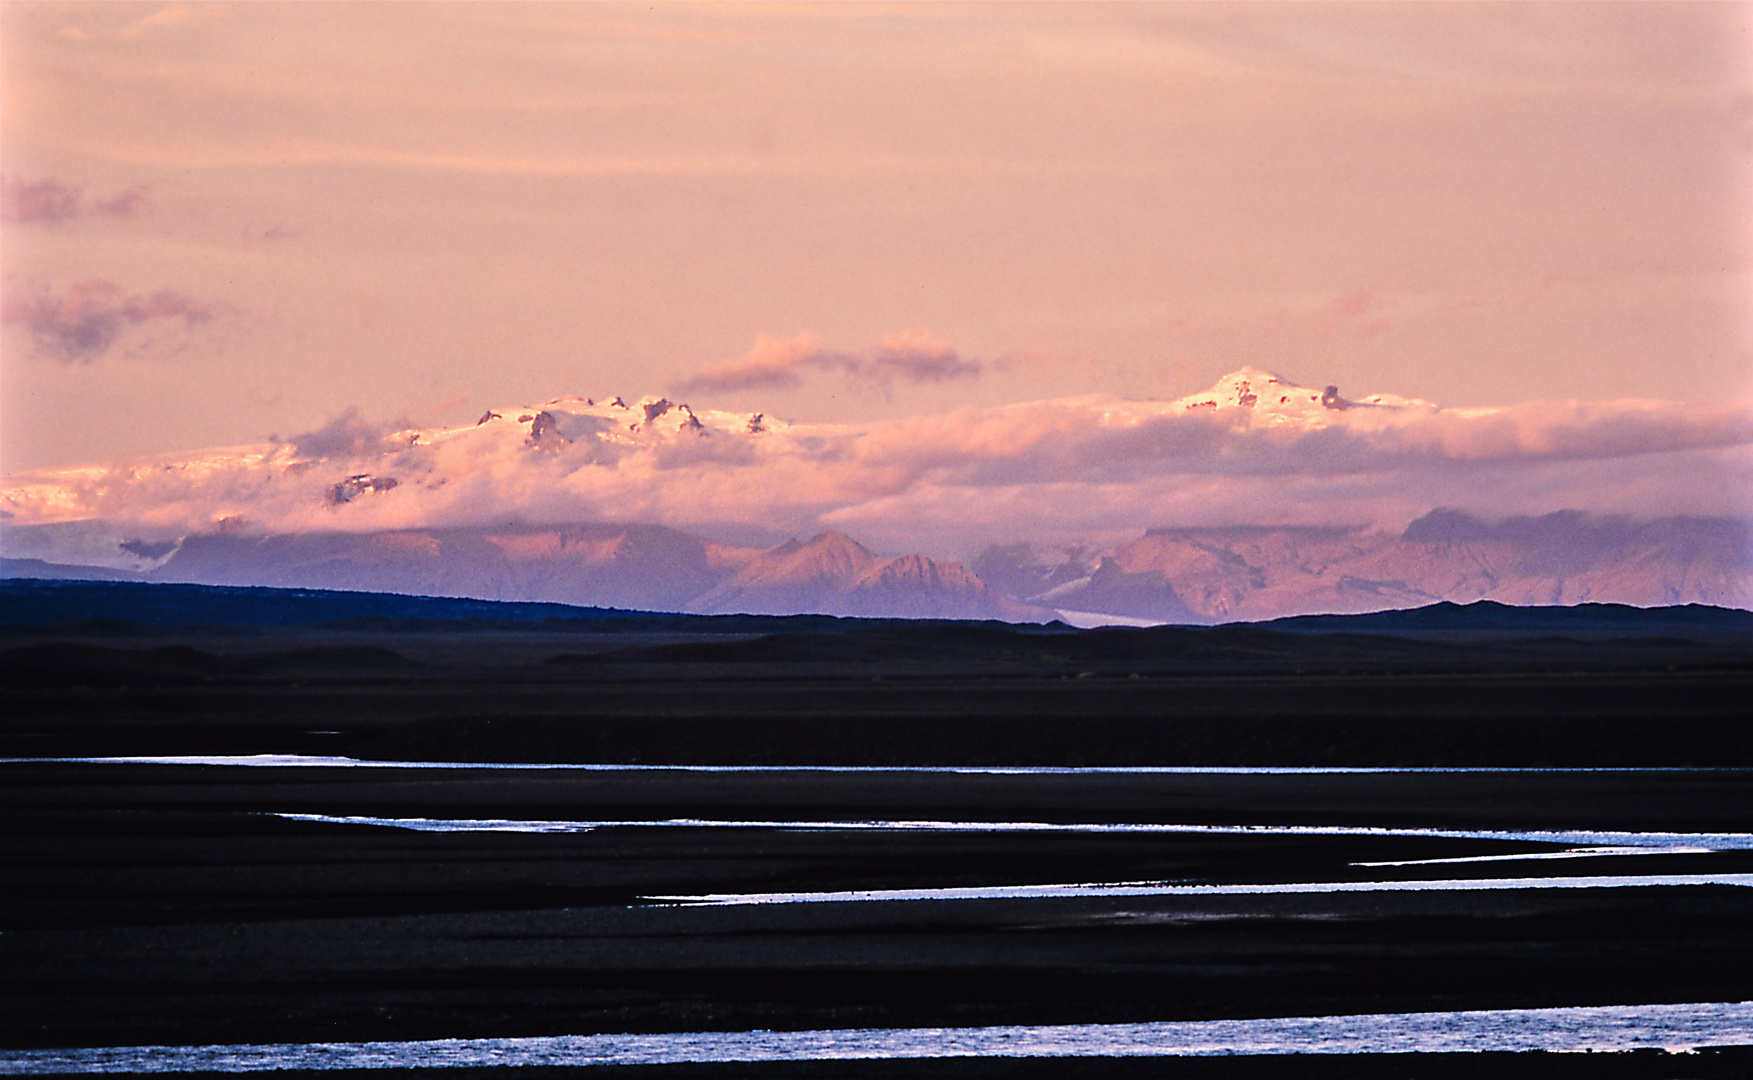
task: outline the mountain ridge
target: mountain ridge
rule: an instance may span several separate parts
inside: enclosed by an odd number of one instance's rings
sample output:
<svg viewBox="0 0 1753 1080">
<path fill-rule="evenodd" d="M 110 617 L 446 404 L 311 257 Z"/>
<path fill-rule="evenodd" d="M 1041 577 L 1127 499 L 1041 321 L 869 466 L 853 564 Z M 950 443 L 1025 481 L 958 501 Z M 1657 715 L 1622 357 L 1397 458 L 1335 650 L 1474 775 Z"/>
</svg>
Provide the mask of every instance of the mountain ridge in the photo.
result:
<svg viewBox="0 0 1753 1080">
<path fill-rule="evenodd" d="M 1449 601 L 1493 600 L 1514 604 L 1560 605 L 1599 601 L 1651 606 L 1694 602 L 1734 608 L 1753 608 L 1753 526 L 1735 519 L 1678 517 L 1642 522 L 1562 511 L 1536 517 L 1512 517 L 1493 523 L 1442 508 L 1412 522 L 1403 532 L 1306 526 L 1155 529 L 1096 558 L 1080 553 L 1053 565 L 1016 546 L 990 549 L 972 562 L 974 571 L 1000 588 L 1013 587 L 1021 599 L 1065 609 L 1183 622 L 1257 621 L 1298 614 L 1355 613 Z M 1031 583 L 1052 583 L 1044 592 L 1027 588 Z"/>
<path fill-rule="evenodd" d="M 186 537 L 157 567 L 138 573 L 51 565 L 38 560 L 6 559 L 7 573 L 20 577 L 63 578 L 90 576 L 213 585 L 314 588 L 512 601 L 553 602 L 589 607 L 702 614 L 820 614 L 853 617 L 980 619 L 1043 623 L 1059 617 L 1052 609 L 1022 604 L 993 590 L 960 564 L 913 555 L 884 559 L 839 532 L 824 532 L 803 543 L 793 539 L 767 549 L 736 548 L 658 525 L 587 524 L 250 536 L 219 532 Z"/>
<path fill-rule="evenodd" d="M 672 612 L 974 619 L 1026 622 L 1214 624 L 1326 613 L 1355 613 L 1479 600 L 1538 605 L 1613 602 L 1645 606 L 1697 603 L 1753 608 L 1753 526 L 1733 519 L 1678 517 L 1642 522 L 1568 512 L 1487 522 L 1455 510 L 1436 510 L 1399 532 L 1326 526 L 1159 527 L 1103 553 L 1080 548 L 1053 556 L 1020 544 L 989 548 L 969 564 L 919 555 L 880 556 L 835 529 L 763 548 L 725 544 L 661 525 L 587 523 L 250 536 L 224 531 L 191 535 L 174 544 L 118 546 L 154 557 L 141 571 L 8 557 L 3 572 L 26 578 L 88 578 L 375 591 Z"/>
</svg>

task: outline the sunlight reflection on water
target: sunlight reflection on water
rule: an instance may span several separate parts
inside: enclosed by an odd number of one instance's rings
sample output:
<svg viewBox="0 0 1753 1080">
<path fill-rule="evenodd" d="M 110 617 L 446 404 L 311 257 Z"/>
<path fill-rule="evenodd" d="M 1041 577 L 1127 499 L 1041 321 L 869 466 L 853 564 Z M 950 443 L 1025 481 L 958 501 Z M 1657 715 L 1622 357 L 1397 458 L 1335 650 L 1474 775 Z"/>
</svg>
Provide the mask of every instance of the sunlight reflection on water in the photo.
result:
<svg viewBox="0 0 1753 1080">
<path fill-rule="evenodd" d="M 0 1074 L 447 1068 L 498 1066 L 651 1065 L 720 1062 L 979 1057 L 1122 1057 L 1507 1051 L 1622 1052 L 1646 1048 L 1686 1051 L 1708 1046 L 1753 1045 L 1753 1002 L 1561 1008 L 1055 1026 L 624 1034 L 422 1041 L 0 1051 Z"/>
<path fill-rule="evenodd" d="M 335 756 L 283 754 L 249 755 L 182 755 L 81 757 L 0 758 L 0 764 L 127 764 L 289 768 L 294 767 L 341 768 L 594 771 L 611 772 L 800 773 L 909 773 L 967 775 L 1300 775 L 1496 773 L 1736 773 L 1749 771 L 1744 767 L 1642 766 L 1573 767 L 1417 766 L 1177 766 L 849 765 L 816 764 L 796 765 L 561 763 L 375 760 Z"/>
<path fill-rule="evenodd" d="M 1404 827 L 1250 824 L 1217 824 L 866 819 L 812 821 L 789 819 L 757 820 L 687 818 L 590 820 L 407 818 L 272 812 L 268 815 L 292 821 L 389 827 L 429 832 L 495 832 L 570 833 L 609 828 L 712 828 L 814 831 L 894 831 L 911 832 L 1155 834 L 1382 837 L 1400 837 L 1513 841 L 1574 845 L 1597 845 L 1641 853 L 1678 852 L 1689 853 L 1753 849 L 1753 833 L 1697 833 L 1609 830 L 1477 830 Z"/>
<path fill-rule="evenodd" d="M 648 896 L 642 899 L 656 902 L 701 906 L 736 906 L 819 903 L 1049 899 L 1088 897 L 1213 896 L 1441 891 L 1474 891 L 1712 886 L 1753 887 L 1753 873 L 1622 875 L 1305 882 L 1246 884 L 1180 884 L 1144 881 L 960 887 Z"/>
</svg>

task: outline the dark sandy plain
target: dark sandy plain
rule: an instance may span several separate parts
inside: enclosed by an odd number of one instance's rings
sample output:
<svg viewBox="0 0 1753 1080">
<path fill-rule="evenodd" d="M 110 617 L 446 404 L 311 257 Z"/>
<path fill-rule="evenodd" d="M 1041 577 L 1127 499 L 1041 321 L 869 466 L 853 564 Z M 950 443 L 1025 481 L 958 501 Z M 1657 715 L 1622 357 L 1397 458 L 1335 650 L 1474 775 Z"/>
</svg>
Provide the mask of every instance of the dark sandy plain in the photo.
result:
<svg viewBox="0 0 1753 1080">
<path fill-rule="evenodd" d="M 512 613 L 311 608 L 271 590 L 182 592 L 169 610 L 125 590 L 189 587 L 6 582 L 0 784 L 0 1040 L 13 1049 L 682 1032 L 1097 1023 L 1753 1000 L 1753 888 L 1631 884 L 1640 875 L 1753 873 L 1749 849 L 1389 866 L 1356 864 L 1557 853 L 1575 844 L 1483 837 L 1327 833 L 956 831 L 819 827 L 819 823 L 901 821 L 1362 827 L 1483 831 L 1753 833 L 1753 615 L 1711 609 L 1507 609 L 1489 605 L 1243 627 L 1077 632 L 996 625 Z M 582 1076 L 1749 1076 L 1753 1053 L 1729 1047 L 1692 1054 L 1413 1054 L 1194 1058 L 962 1059 L 591 1067 Z M 1627 876 L 1625 888 L 1064 897 L 713 906 L 664 901 L 675 896 L 1114 882 L 1238 884 L 1577 875 Z M 309 754 L 385 762 L 867 767 L 865 771 L 494 769 L 133 764 L 41 758 Z M 1336 772 L 954 772 L 917 766 L 1528 768 L 1558 771 Z M 617 823 L 569 832 L 423 831 L 310 817 Z"/>
</svg>

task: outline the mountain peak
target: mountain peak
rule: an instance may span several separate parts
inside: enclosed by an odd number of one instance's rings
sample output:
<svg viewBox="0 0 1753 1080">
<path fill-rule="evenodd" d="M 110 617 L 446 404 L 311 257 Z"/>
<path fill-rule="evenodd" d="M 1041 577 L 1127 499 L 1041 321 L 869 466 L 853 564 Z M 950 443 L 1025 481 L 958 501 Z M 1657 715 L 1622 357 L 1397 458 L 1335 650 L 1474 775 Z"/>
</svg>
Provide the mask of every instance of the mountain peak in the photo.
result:
<svg viewBox="0 0 1753 1080">
<path fill-rule="evenodd" d="M 1190 410 L 1205 408 L 1224 410 L 1255 407 L 1264 401 L 1268 406 L 1288 404 L 1291 396 L 1307 396 L 1310 391 L 1281 380 L 1277 375 L 1249 366 L 1245 366 L 1222 377 L 1209 389 L 1180 399 L 1176 403 Z"/>
<path fill-rule="evenodd" d="M 1350 401 L 1342 395 L 1339 386 L 1332 384 L 1319 388 L 1300 386 L 1277 375 L 1251 366 L 1244 366 L 1220 378 L 1210 389 L 1178 399 L 1174 404 L 1188 411 L 1209 410 L 1215 413 L 1244 409 L 1272 424 L 1291 423 L 1300 426 L 1322 426 L 1336 419 L 1336 414 L 1359 408 L 1366 410 L 1395 410 L 1413 407 L 1434 408 L 1431 402 L 1385 394 L 1373 394 Z"/>
<path fill-rule="evenodd" d="M 811 549 L 856 552 L 866 556 L 873 554 L 845 534 L 835 530 L 826 530 L 811 538 L 807 543 L 800 545 L 801 550 Z"/>
<path fill-rule="evenodd" d="M 1228 387 L 1240 382 L 1248 382 L 1262 384 L 1283 382 L 1282 378 L 1275 373 L 1249 365 L 1245 365 L 1219 378 L 1212 389 Z"/>
</svg>

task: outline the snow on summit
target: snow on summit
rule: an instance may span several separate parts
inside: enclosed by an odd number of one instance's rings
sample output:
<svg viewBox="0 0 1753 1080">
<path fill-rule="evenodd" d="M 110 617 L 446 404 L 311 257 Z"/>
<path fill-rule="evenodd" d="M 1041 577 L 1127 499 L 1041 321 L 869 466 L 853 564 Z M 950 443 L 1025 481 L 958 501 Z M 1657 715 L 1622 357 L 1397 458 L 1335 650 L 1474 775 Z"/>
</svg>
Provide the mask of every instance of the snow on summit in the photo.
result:
<svg viewBox="0 0 1753 1080">
<path fill-rule="evenodd" d="M 1090 395 L 855 424 L 814 424 L 658 397 L 581 396 L 485 410 L 473 424 L 392 430 L 345 415 L 325 428 L 293 440 L 11 476 L 0 495 L 6 528 L 100 520 L 146 542 L 196 533 L 337 533 L 517 522 L 613 521 L 783 536 L 838 530 L 884 550 L 956 553 L 1020 538 L 1041 542 L 1123 537 L 1166 524 L 1402 524 L 1439 505 L 1499 514 L 1572 508 L 1562 496 L 1589 491 L 1595 512 L 1745 514 L 1753 420 L 1746 406 L 1698 407 L 1660 401 L 1538 402 L 1508 407 L 1455 409 L 1389 394 L 1304 385 L 1246 366 L 1199 393 L 1173 399 L 1136 400 Z"/>
<path fill-rule="evenodd" d="M 1437 409 L 1432 403 L 1388 394 L 1373 394 L 1355 401 L 1348 401 L 1339 394 L 1337 385 L 1318 390 L 1289 383 L 1270 373 L 1249 366 L 1221 378 L 1210 390 L 1179 399 L 1175 404 L 1186 410 L 1209 408 L 1219 412 L 1242 409 L 1248 410 L 1250 416 L 1268 424 L 1292 424 L 1307 428 L 1324 427 L 1339 420 L 1335 415 L 1359 407 L 1372 410 Z"/>
</svg>

